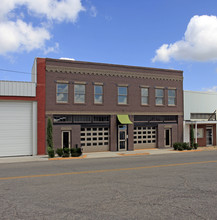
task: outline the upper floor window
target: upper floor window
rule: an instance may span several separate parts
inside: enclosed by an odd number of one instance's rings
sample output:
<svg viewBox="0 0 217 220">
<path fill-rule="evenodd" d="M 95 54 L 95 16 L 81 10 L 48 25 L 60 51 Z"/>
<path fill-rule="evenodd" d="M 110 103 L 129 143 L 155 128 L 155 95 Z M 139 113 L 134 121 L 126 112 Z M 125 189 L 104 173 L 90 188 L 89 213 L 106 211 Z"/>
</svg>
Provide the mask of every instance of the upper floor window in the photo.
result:
<svg viewBox="0 0 217 220">
<path fill-rule="evenodd" d="M 74 103 L 85 103 L 85 85 L 81 84 L 75 84 L 74 87 Z"/>
<path fill-rule="evenodd" d="M 94 85 L 94 103 L 97 104 L 102 104 L 103 102 L 103 86 L 101 85 Z"/>
<path fill-rule="evenodd" d="M 62 84 L 57 84 L 56 87 L 57 91 L 56 92 L 56 102 L 59 103 L 67 103 L 68 101 L 68 84 L 64 84 L 60 83 Z"/>
<path fill-rule="evenodd" d="M 148 98 L 149 92 L 148 88 L 141 88 L 141 104 L 144 105 L 148 105 Z"/>
<path fill-rule="evenodd" d="M 125 86 L 119 86 L 118 89 L 118 104 L 127 104 L 127 87 Z"/>
<path fill-rule="evenodd" d="M 175 105 L 176 103 L 176 90 L 174 89 L 168 89 L 168 105 Z"/>
<path fill-rule="evenodd" d="M 158 105 L 163 105 L 164 103 L 164 89 L 155 89 L 155 104 Z"/>
</svg>

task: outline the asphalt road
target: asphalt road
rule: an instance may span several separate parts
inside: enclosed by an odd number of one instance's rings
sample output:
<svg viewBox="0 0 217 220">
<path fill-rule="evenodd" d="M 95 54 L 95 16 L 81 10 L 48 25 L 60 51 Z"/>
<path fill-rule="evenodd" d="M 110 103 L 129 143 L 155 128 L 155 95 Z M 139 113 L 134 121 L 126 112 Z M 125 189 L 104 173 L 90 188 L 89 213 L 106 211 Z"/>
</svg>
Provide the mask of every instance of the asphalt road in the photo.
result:
<svg viewBox="0 0 217 220">
<path fill-rule="evenodd" d="M 152 155 L 112 158 L 77 160 L 36 162 L 5 164 L 0 164 L 0 219 L 26 219 L 30 220 L 39 219 L 98 219 L 102 220 L 107 219 L 111 220 L 134 219 L 202 219 L 217 219 L 217 151 L 210 151 L 208 152 L 198 152 L 162 155 Z"/>
</svg>

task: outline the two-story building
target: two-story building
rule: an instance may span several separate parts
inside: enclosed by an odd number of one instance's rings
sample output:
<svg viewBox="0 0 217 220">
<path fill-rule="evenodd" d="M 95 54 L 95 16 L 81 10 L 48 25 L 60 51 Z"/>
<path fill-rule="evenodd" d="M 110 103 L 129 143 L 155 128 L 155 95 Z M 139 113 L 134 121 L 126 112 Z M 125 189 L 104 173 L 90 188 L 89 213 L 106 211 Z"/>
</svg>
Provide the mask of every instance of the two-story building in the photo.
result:
<svg viewBox="0 0 217 220">
<path fill-rule="evenodd" d="M 45 110 L 46 118 L 51 117 L 53 124 L 54 148 L 67 147 L 82 147 L 84 152 L 132 150 L 137 149 L 163 147 L 169 147 L 175 142 L 181 142 L 183 137 L 183 71 L 120 65 L 53 59 L 48 59 L 36 58 L 33 69 L 37 69 L 37 74 L 41 75 L 45 75 Z"/>
</svg>

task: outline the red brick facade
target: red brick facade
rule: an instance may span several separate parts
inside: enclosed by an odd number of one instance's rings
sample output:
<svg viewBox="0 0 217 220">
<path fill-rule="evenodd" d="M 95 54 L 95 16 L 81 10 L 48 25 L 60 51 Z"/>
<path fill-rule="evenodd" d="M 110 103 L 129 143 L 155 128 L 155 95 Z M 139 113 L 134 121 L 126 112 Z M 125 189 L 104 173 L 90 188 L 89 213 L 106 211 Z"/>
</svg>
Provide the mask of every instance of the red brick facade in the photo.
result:
<svg viewBox="0 0 217 220">
<path fill-rule="evenodd" d="M 183 134 L 183 71 L 138 67 L 106 64 L 72 61 L 50 59 L 46 59 L 46 71 L 46 118 L 51 117 L 53 120 L 55 115 L 107 115 L 110 117 L 109 126 L 109 151 L 117 151 L 117 140 L 118 136 L 117 132 L 117 114 L 128 114 L 133 123 L 135 115 L 173 116 L 177 117 L 177 123 L 161 122 L 162 123 L 155 122 L 154 125 L 157 130 L 157 147 L 165 147 L 165 128 L 171 128 L 171 139 L 172 143 L 177 142 L 182 142 Z M 71 147 L 80 146 L 80 133 L 82 125 L 70 124 L 60 124 L 53 125 L 54 139 L 54 148 L 61 147 L 62 136 L 61 132 L 67 129 L 70 133 L 71 139 Z M 78 104 L 74 103 L 74 86 L 77 82 L 81 83 L 85 83 L 85 104 Z M 56 99 L 57 83 L 67 83 L 68 87 L 68 103 L 57 103 Z M 119 105 L 117 99 L 117 87 L 120 85 L 126 85 L 128 88 L 128 100 L 127 105 Z M 103 104 L 94 104 L 94 83 L 103 83 Z M 163 88 L 164 92 L 164 104 L 158 107 L 155 103 L 155 88 Z M 128 126 L 128 145 L 127 150 L 134 150 L 134 124 Z M 141 86 L 145 86 L 149 88 L 149 103 L 145 106 L 141 105 Z M 176 103 L 173 107 L 168 104 L 168 89 L 176 89 Z"/>
</svg>

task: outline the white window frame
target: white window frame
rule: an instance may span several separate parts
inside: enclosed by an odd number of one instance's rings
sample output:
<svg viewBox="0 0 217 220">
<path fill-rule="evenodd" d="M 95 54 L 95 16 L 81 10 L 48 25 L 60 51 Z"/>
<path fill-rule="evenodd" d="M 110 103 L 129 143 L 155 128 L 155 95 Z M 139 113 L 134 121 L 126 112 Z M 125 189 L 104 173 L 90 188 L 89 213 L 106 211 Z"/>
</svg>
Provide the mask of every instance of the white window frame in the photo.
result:
<svg viewBox="0 0 217 220">
<path fill-rule="evenodd" d="M 86 85 L 85 84 L 75 83 L 74 86 L 74 103 L 77 104 L 85 104 L 86 100 L 85 99 L 86 99 L 85 95 L 86 97 Z M 79 95 L 84 96 L 84 97 L 84 101 L 80 102 L 76 101 L 76 95 Z M 84 91 L 80 92 L 77 92 L 76 90 L 76 86 L 84 86 Z"/>
<path fill-rule="evenodd" d="M 68 84 L 66 83 L 57 83 L 56 86 L 56 103 L 68 103 L 68 93 L 69 89 L 68 91 L 69 87 L 68 89 Z M 67 101 L 59 101 L 57 97 L 58 97 L 58 94 L 67 94 Z M 58 92 L 58 86 L 60 85 L 66 85 L 67 87 L 67 92 Z"/>
<path fill-rule="evenodd" d="M 176 104 L 176 89 L 168 89 L 168 105 L 171 106 L 175 106 Z M 175 92 L 175 96 L 169 96 L 169 91 L 174 91 Z M 174 103 L 175 104 L 169 104 L 169 99 L 173 99 Z"/>
<path fill-rule="evenodd" d="M 149 88 L 145 87 L 142 87 L 141 90 L 141 105 L 148 105 L 149 103 Z M 143 95 L 143 90 L 147 90 L 147 95 Z M 143 103 L 143 98 L 147 98 L 147 103 Z"/>
<path fill-rule="evenodd" d="M 94 85 L 94 104 L 103 104 L 103 90 L 103 85 Z M 101 93 L 96 93 L 95 87 L 96 88 L 97 87 L 101 87 L 102 91 Z M 101 102 L 96 101 L 96 99 L 97 101 L 96 96 L 101 96 L 101 100 L 102 100 Z"/>
<path fill-rule="evenodd" d="M 164 105 L 164 88 L 155 88 L 155 105 L 160 106 Z M 163 91 L 163 95 L 161 96 L 157 96 L 157 90 L 162 90 Z M 157 103 L 157 99 L 162 99 L 162 103 L 160 104 Z"/>
<path fill-rule="evenodd" d="M 118 105 L 127 105 L 128 103 L 128 86 L 120 86 L 122 85 L 118 86 Z M 126 94 L 119 94 L 119 88 L 126 88 Z M 119 101 L 119 97 L 126 97 L 126 103 L 120 102 Z"/>
</svg>

